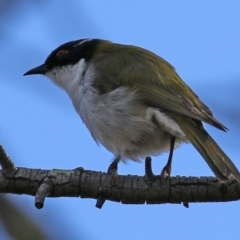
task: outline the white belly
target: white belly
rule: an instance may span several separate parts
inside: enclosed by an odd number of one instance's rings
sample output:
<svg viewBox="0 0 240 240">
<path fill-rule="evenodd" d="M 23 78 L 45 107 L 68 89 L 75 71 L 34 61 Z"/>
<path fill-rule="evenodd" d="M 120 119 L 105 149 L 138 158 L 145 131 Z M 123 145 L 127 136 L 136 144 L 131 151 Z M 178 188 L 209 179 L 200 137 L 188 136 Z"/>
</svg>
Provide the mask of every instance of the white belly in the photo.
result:
<svg viewBox="0 0 240 240">
<path fill-rule="evenodd" d="M 81 98 L 74 102 L 73 103 L 77 111 L 88 128 L 96 142 L 100 143 L 103 145 L 116 156 L 121 156 L 122 160 L 130 159 L 136 161 L 147 156 L 158 155 L 163 152 L 169 151 L 170 147 L 170 142 L 171 136 L 176 136 L 176 146 L 185 141 L 187 141 L 185 135 L 176 123 L 159 110 L 160 109 L 149 108 L 139 103 L 134 96 L 136 94 L 130 92 L 125 88 L 119 88 L 109 93 L 104 94 L 100 96 L 93 87 L 82 86 L 79 90 L 81 93 Z"/>
</svg>

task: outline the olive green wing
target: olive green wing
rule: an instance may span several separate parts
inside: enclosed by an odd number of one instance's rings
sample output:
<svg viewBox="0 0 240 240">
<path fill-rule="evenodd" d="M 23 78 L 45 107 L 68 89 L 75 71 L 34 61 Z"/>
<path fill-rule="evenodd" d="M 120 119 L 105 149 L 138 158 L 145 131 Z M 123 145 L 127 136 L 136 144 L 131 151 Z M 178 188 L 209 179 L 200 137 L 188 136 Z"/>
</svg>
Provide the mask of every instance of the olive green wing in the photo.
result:
<svg viewBox="0 0 240 240">
<path fill-rule="evenodd" d="M 176 90 L 174 95 L 174 91 L 169 91 L 165 89 L 164 93 L 159 94 L 157 89 L 153 87 L 153 88 L 150 89 L 145 86 L 141 86 L 141 88 L 138 92 L 143 98 L 147 105 L 153 106 L 167 111 L 168 112 L 172 112 L 197 120 L 205 122 L 214 126 L 222 130 L 227 130 L 227 128 L 214 118 L 212 114 L 207 111 L 205 111 L 209 109 L 200 108 L 200 109 L 193 104 L 195 103 L 191 101 L 187 96 L 181 95 L 180 95 Z M 149 90 L 151 91 L 149 94 Z M 199 103 L 200 105 L 200 101 L 199 99 Z M 204 106 L 206 105 L 201 104 Z"/>
<path fill-rule="evenodd" d="M 167 61 L 151 52 L 141 48 L 133 46 L 117 45 L 117 47 L 109 48 L 95 60 L 95 67 L 99 74 L 98 81 L 99 88 L 103 94 L 121 86 L 125 86 L 135 90 L 144 103 L 149 106 L 155 107 L 167 112 L 171 112 L 175 113 L 208 123 L 222 130 L 227 130 L 227 128 L 215 119 L 210 110 L 187 85 L 183 82 L 174 69 Z"/>
</svg>

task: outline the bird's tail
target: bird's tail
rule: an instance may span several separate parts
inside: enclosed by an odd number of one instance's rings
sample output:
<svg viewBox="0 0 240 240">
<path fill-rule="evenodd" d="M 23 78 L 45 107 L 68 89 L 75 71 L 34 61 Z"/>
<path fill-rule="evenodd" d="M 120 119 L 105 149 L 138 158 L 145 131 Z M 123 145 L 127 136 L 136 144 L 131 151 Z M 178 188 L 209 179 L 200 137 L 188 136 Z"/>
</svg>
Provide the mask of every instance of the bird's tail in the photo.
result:
<svg viewBox="0 0 240 240">
<path fill-rule="evenodd" d="M 227 181 L 231 174 L 235 177 L 238 182 L 240 182 L 240 173 L 236 167 L 230 159 L 217 144 L 211 137 L 203 127 L 203 126 L 191 120 L 179 125 L 186 135 L 189 140 L 203 157 L 216 176 L 220 181 Z"/>
</svg>

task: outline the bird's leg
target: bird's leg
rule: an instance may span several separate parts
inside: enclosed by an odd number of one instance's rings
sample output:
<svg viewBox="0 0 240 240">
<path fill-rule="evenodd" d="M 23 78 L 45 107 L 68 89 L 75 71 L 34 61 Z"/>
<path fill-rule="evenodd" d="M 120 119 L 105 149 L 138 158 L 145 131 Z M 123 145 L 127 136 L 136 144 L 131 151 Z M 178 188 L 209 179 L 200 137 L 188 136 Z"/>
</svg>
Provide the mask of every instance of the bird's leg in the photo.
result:
<svg viewBox="0 0 240 240">
<path fill-rule="evenodd" d="M 171 173 L 171 169 L 172 161 L 173 153 L 175 141 L 175 137 L 173 135 L 171 138 L 170 146 L 170 150 L 168 159 L 167 163 L 164 167 L 161 172 L 161 175 L 162 179 L 169 177 L 170 177 Z"/>
<path fill-rule="evenodd" d="M 107 173 L 113 175 L 115 177 L 119 176 L 118 175 L 118 171 L 117 173 L 118 168 L 118 164 L 121 158 L 120 156 L 117 156 L 113 162 L 109 165 Z"/>
<path fill-rule="evenodd" d="M 147 183 L 149 183 L 153 182 L 155 178 L 153 173 L 152 171 L 151 160 L 152 162 L 151 157 L 146 157 L 145 162 L 145 179 Z"/>
</svg>

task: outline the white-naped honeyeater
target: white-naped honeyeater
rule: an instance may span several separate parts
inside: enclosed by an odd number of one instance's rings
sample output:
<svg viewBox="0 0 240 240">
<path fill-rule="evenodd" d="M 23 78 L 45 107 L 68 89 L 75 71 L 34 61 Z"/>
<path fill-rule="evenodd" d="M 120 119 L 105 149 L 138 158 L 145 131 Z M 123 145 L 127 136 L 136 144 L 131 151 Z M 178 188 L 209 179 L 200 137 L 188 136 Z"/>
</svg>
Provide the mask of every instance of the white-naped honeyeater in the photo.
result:
<svg viewBox="0 0 240 240">
<path fill-rule="evenodd" d="M 108 173 L 117 173 L 117 165 L 120 160 L 129 160 L 138 161 L 143 158 L 150 159 L 149 157 L 165 152 L 170 151 L 168 161 L 162 172 L 162 176 L 170 176 L 173 149 L 183 143 L 190 142 L 199 152 L 220 181 L 227 181 L 232 174 L 240 183 L 240 175 L 238 170 L 230 159 L 215 142 L 203 127 L 202 121 L 226 132 L 226 127 L 213 117 L 212 112 L 182 80 L 171 65 L 162 58 L 151 52 L 139 47 L 114 43 L 98 39 L 83 39 L 69 42 L 60 46 L 51 53 L 43 64 L 28 71 L 23 75 L 40 74 L 45 75 L 67 92 L 75 108 L 96 142 L 101 144 L 114 154 L 115 159 L 109 167 Z"/>
</svg>

